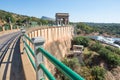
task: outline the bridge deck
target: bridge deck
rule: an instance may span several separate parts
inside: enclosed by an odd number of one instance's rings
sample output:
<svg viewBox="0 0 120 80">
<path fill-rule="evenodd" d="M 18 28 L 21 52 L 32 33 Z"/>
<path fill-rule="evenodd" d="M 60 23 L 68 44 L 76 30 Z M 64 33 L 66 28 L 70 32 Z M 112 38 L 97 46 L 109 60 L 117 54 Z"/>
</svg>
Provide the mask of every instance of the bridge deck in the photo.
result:
<svg viewBox="0 0 120 80">
<path fill-rule="evenodd" d="M 0 80 L 26 80 L 24 69 L 23 70 L 23 66 L 20 50 L 20 41 L 19 32 L 15 32 L 13 33 L 7 34 L 3 36 L 0 36 Z"/>
</svg>

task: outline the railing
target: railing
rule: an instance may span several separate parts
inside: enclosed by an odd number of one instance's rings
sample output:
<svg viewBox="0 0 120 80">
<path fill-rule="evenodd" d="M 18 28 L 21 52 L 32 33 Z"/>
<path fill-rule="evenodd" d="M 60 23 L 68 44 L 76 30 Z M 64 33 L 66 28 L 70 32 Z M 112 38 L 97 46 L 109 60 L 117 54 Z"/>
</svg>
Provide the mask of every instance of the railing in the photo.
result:
<svg viewBox="0 0 120 80">
<path fill-rule="evenodd" d="M 49 80 L 56 80 L 54 76 L 50 73 L 44 65 L 43 59 L 44 61 L 43 56 L 45 56 L 52 64 L 53 62 L 53 65 L 65 75 L 71 80 L 84 80 L 84 78 L 83 78 L 78 74 L 72 70 L 60 61 L 54 57 L 51 53 L 47 52 L 42 46 L 44 43 L 44 39 L 39 37 L 30 39 L 25 33 L 25 30 L 22 29 L 22 31 L 23 35 L 22 33 L 23 38 L 22 38 L 24 45 L 24 49 L 27 54 L 30 61 L 33 67 L 36 72 L 36 74 L 37 80 L 43 80 L 45 79 L 44 74 L 46 75 Z M 32 49 L 28 44 L 26 41 L 27 40 L 34 45 L 34 52 Z M 34 57 L 35 61 L 33 59 Z M 32 54 L 32 58 L 31 56 Z"/>
</svg>

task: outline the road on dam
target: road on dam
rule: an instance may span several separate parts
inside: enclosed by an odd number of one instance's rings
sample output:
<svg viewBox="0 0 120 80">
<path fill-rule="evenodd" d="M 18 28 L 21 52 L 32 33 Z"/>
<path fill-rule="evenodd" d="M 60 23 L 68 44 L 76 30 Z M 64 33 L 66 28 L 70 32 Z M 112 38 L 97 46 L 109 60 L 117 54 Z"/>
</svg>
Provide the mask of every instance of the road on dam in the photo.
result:
<svg viewBox="0 0 120 80">
<path fill-rule="evenodd" d="M 14 32 L 0 36 L 0 80 L 25 80 L 24 72 L 22 63 L 21 59 L 20 46 L 20 37 L 21 33 L 19 30 L 18 32 Z"/>
</svg>

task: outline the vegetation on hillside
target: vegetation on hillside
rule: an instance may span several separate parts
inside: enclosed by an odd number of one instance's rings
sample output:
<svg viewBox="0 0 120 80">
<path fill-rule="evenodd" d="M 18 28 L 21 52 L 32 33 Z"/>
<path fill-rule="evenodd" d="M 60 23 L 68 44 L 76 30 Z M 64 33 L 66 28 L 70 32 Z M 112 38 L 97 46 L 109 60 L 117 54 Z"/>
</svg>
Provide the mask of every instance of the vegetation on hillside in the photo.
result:
<svg viewBox="0 0 120 80">
<path fill-rule="evenodd" d="M 44 20 L 39 18 L 33 17 L 22 15 L 17 14 L 9 12 L 8 12 L 1 10 L 0 11 L 0 24 L 3 24 L 1 25 L 0 26 L 10 25 L 8 24 L 11 23 L 12 23 L 12 25 L 24 26 L 22 25 L 26 26 L 37 25 L 43 25 L 50 24 L 54 24 L 54 21 Z"/>
<path fill-rule="evenodd" d="M 99 33 L 99 35 L 103 35 L 106 34 L 112 36 L 120 37 L 120 24 L 115 23 L 117 24 L 113 23 L 85 23 L 79 22 L 81 23 L 76 23 L 76 33 L 79 34 L 88 34 L 88 35 L 92 33 Z"/>
<path fill-rule="evenodd" d="M 81 45 L 83 45 L 85 47 L 89 46 L 89 38 L 81 36 L 82 37 L 77 37 L 73 38 L 72 44 Z"/>
<path fill-rule="evenodd" d="M 98 66 L 94 66 L 91 70 L 93 77 L 94 75 L 95 80 L 104 80 L 106 71 L 104 68 Z"/>
<path fill-rule="evenodd" d="M 97 29 L 95 28 L 93 28 L 89 26 L 84 23 L 81 22 L 77 24 L 76 27 L 77 34 L 89 34 L 93 32 L 97 32 Z"/>
<path fill-rule="evenodd" d="M 109 33 L 107 34 L 116 35 L 120 35 L 120 24 L 115 23 L 117 24 L 113 23 L 87 23 L 88 25 L 94 28 L 97 28 L 104 33 L 105 32 Z"/>
<path fill-rule="evenodd" d="M 72 69 L 83 77 L 87 80 L 105 80 L 105 75 L 107 72 L 108 71 L 112 71 L 112 69 L 117 68 L 115 67 L 120 66 L 120 58 L 119 51 L 120 49 L 104 45 L 103 46 L 100 42 L 91 40 L 86 37 L 80 36 L 79 37 L 75 37 L 73 40 L 74 43 L 73 44 L 83 45 L 86 46 L 84 50 L 88 49 L 87 50 L 89 51 L 85 52 L 83 50 L 83 54 L 84 56 L 82 57 L 84 65 L 83 64 L 79 62 L 78 57 L 73 56 L 72 58 L 66 57 L 61 61 L 64 63 Z M 70 80 L 67 77 L 62 74 L 57 69 L 56 74 L 57 80 Z M 87 43 L 87 47 L 86 45 Z"/>
</svg>

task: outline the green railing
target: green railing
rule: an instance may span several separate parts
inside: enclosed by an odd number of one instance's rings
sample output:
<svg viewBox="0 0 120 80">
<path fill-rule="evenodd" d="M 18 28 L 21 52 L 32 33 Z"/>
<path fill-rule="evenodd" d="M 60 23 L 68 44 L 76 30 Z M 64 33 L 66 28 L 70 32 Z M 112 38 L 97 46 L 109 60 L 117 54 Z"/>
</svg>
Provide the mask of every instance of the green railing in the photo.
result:
<svg viewBox="0 0 120 80">
<path fill-rule="evenodd" d="M 65 75 L 71 80 L 86 80 L 83 78 L 78 74 L 64 64 L 53 56 L 53 55 L 45 50 L 42 46 L 43 44 L 42 45 L 43 41 L 42 43 L 41 41 L 39 46 L 38 44 L 40 43 L 37 44 L 35 42 L 35 37 L 34 40 L 32 40 L 24 33 L 26 32 L 22 30 L 23 36 L 24 49 L 26 52 L 31 63 L 33 67 L 36 71 L 36 74 L 38 70 L 41 69 L 45 75 L 46 75 L 49 80 L 56 80 L 54 76 L 47 70 L 43 63 L 43 61 L 41 62 L 37 61 L 40 63 L 35 63 L 35 61 L 34 62 L 30 55 L 32 55 L 35 59 L 36 60 L 38 54 L 39 54 L 43 55 L 41 57 L 45 56 L 52 64 L 53 62 L 53 65 Z M 33 51 L 31 47 L 27 44 L 26 39 L 30 42 L 35 46 L 37 45 L 34 50 L 36 51 Z M 36 79 L 40 80 L 38 79 L 43 80 L 46 78 L 43 77 L 42 78 L 38 78 Z M 37 41 L 38 43 L 39 41 L 38 39 Z M 37 73 L 38 76 L 37 77 L 40 75 L 38 74 Z"/>
</svg>

